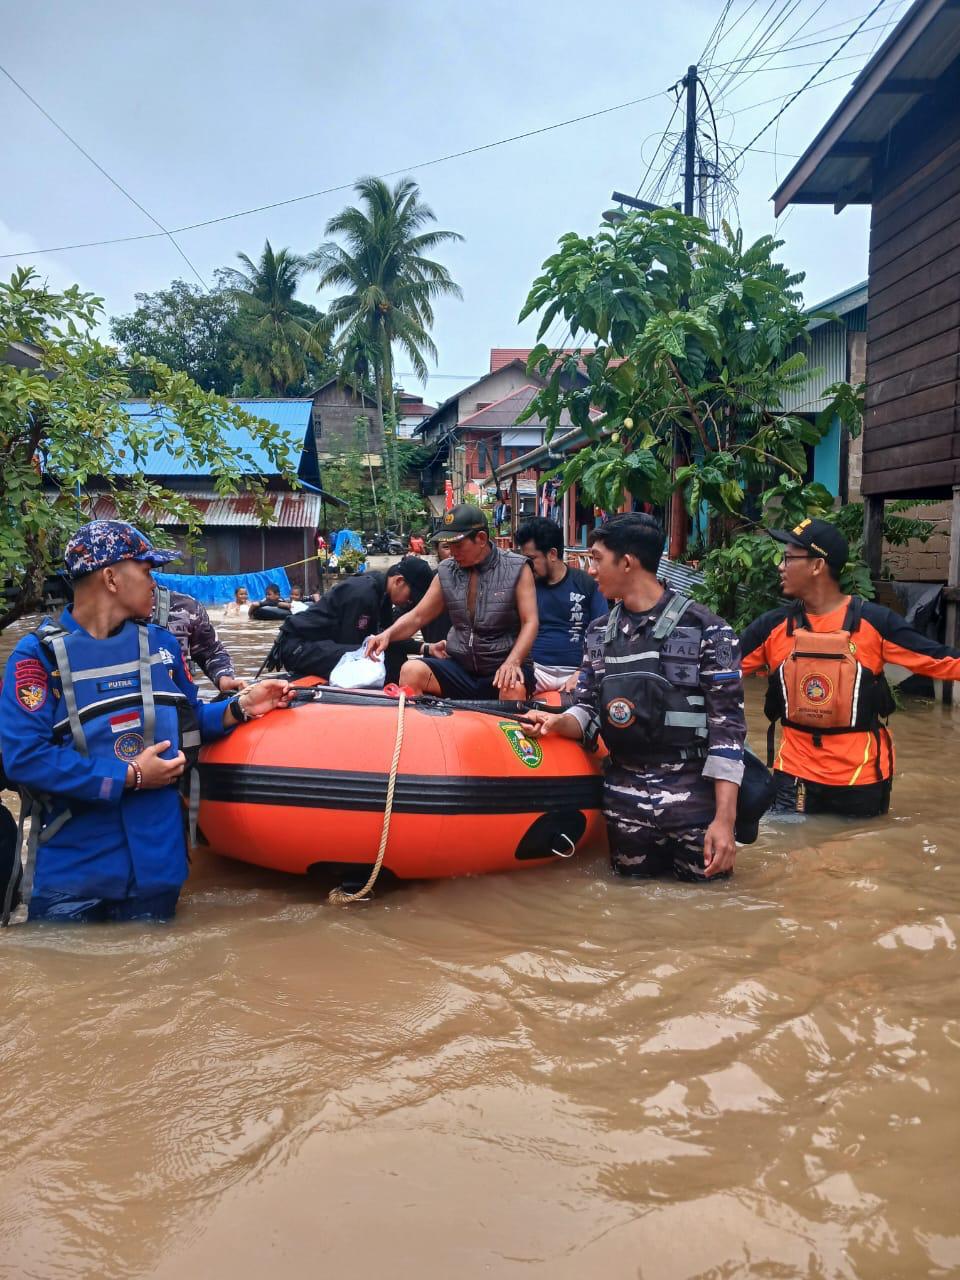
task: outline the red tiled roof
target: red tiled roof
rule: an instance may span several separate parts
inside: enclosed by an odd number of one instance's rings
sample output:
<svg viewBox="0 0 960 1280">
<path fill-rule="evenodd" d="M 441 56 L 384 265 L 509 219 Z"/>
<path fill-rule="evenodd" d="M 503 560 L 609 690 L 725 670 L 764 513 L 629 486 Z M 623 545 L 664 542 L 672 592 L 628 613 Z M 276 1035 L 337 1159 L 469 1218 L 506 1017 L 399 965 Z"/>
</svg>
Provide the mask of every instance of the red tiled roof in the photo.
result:
<svg viewBox="0 0 960 1280">
<path fill-rule="evenodd" d="M 515 360 L 522 360 L 526 365 L 533 348 L 517 349 L 501 349 L 493 348 L 490 353 L 490 372 L 494 372 Z M 573 354 L 577 349 L 565 348 L 561 350 L 566 354 Z M 583 349 L 581 354 L 586 355 L 593 354 L 593 349 Z"/>
<path fill-rule="evenodd" d="M 465 427 L 478 428 L 505 429 L 515 425 L 519 416 L 539 391 L 539 387 L 533 384 L 526 384 L 498 400 L 480 409 L 457 423 L 457 430 Z M 519 424 L 524 428 L 546 428 L 546 423 L 536 415 Z M 559 426 L 567 428 L 573 426 L 568 413 L 565 409 L 560 417 Z"/>
</svg>

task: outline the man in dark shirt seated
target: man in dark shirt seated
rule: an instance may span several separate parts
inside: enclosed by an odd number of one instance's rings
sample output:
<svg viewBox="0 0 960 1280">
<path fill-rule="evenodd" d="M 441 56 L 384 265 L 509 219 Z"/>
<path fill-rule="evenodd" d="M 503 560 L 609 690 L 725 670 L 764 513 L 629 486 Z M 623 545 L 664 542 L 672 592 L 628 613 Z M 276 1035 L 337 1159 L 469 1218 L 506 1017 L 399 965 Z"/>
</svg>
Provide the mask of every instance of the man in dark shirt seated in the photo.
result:
<svg viewBox="0 0 960 1280">
<path fill-rule="evenodd" d="M 314 675 L 328 678 L 342 656 L 360 647 L 366 638 L 383 630 L 397 617 L 420 602 L 433 579 L 433 572 L 425 560 L 415 556 L 406 556 L 385 572 L 371 571 L 350 577 L 335 586 L 316 603 L 282 623 L 277 642 L 277 657 L 282 668 L 295 676 Z M 420 644 L 412 641 L 390 646 L 386 653 L 386 680 L 396 682 L 402 663 L 411 652 L 419 652 Z"/>
<path fill-rule="evenodd" d="M 517 549 L 528 559 L 534 574 L 539 618 L 539 631 L 532 650 L 536 692 L 558 691 L 569 692 L 575 688 L 583 656 L 585 631 L 592 621 L 608 614 L 608 605 L 592 578 L 581 570 L 567 566 L 563 559 L 564 544 L 561 528 L 549 519 L 534 517 L 519 525 L 516 536 Z"/>
</svg>

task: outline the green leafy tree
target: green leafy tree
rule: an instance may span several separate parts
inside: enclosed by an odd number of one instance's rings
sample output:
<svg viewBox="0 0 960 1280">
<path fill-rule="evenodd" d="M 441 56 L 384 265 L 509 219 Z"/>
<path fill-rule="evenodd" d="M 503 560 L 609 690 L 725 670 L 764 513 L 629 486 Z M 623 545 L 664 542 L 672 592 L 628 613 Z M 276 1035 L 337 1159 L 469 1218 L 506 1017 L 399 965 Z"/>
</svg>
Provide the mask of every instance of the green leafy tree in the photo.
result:
<svg viewBox="0 0 960 1280">
<path fill-rule="evenodd" d="M 323 336 L 322 313 L 295 298 L 295 293 L 305 268 L 304 260 L 285 248 L 274 251 L 268 239 L 257 264 L 244 252 L 237 255 L 246 270 L 231 269 L 222 273 L 230 295 L 238 307 L 235 341 L 238 352 L 238 362 L 250 393 L 289 395 L 303 389 L 311 381 L 320 381 L 330 366 L 328 351 Z"/>
<path fill-rule="evenodd" d="M 420 187 L 410 178 L 401 179 L 392 188 L 380 178 L 368 177 L 356 184 L 360 207 L 350 205 L 326 224 L 325 235 L 341 237 L 344 243 L 325 241 L 306 260 L 319 274 L 319 289 L 340 290 L 327 311 L 326 325 L 336 337 L 336 350 L 347 372 L 372 376 L 377 388 L 378 406 L 384 426 L 386 467 L 391 494 L 399 490 L 396 447 L 396 411 L 394 387 L 394 347 L 402 351 L 419 377 L 426 378 L 428 357 L 436 359 L 436 348 L 429 331 L 434 321 L 433 303 L 439 298 L 463 296 L 445 267 L 428 256 L 444 244 L 463 238 L 454 232 L 427 228 L 436 220 L 432 209 L 420 200 Z"/>
<path fill-rule="evenodd" d="M 238 379 L 236 360 L 237 304 L 223 286 L 222 273 L 218 273 L 218 285 L 209 292 L 178 279 L 171 282 L 169 287 L 152 294 L 136 293 L 137 308 L 129 314 L 112 317 L 109 324 L 111 336 L 124 352 L 157 359 L 170 368 L 187 374 L 204 390 L 226 395 L 232 394 Z M 150 378 L 138 371 L 130 373 L 130 385 L 138 396 L 152 390 Z"/>
<path fill-rule="evenodd" d="M 529 361 L 548 381 L 525 414 L 544 417 L 550 439 L 564 412 L 595 444 L 573 456 L 560 471 L 565 487 L 576 481 L 590 502 L 616 510 L 628 495 L 660 506 L 678 488 L 694 521 L 707 511 L 706 598 L 717 610 L 739 618 L 746 598 L 753 612 L 776 601 L 775 548 L 769 539 L 758 541 L 752 531 L 761 526 L 790 527 L 808 515 L 836 519 L 833 494 L 807 477 L 807 448 L 821 440 L 836 414 L 853 436 L 860 430 L 862 398 L 845 382 L 828 389 L 828 406 L 815 419 L 782 408 L 787 393 L 802 392 L 813 376 L 802 348 L 811 316 L 802 309 L 801 277 L 774 258 L 783 243 L 765 235 L 750 246 L 725 223 L 721 241 L 712 241 L 704 222 L 667 210 L 636 214 L 592 237 L 566 234 L 536 280 L 520 317 L 542 312 L 539 336 L 560 316 L 582 349 L 568 356 L 539 344 Z M 871 590 L 863 566 L 851 563 L 848 580 L 859 588 Z M 588 382 L 572 375 L 585 368 Z"/>
<path fill-rule="evenodd" d="M 715 244 L 701 220 L 666 211 L 636 214 L 592 237 L 565 235 L 534 285 L 520 318 L 542 310 L 541 336 L 558 315 L 568 322 L 573 338 L 594 349 L 583 359 L 588 381 L 585 387 L 568 378 L 577 368 L 577 355 L 561 359 L 544 345 L 535 348 L 530 363 L 549 379 L 526 413 L 543 415 L 551 435 L 564 411 L 593 439 L 608 438 L 613 447 L 598 470 L 581 474 L 589 496 L 622 497 L 627 493 L 654 502 L 675 485 L 683 490 L 691 512 L 706 502 L 715 516 L 739 519 L 745 514 L 746 494 L 783 477 L 784 499 L 790 486 L 803 488 L 807 446 L 819 441 L 825 428 L 780 408 L 783 393 L 803 386 L 810 376 L 805 354 L 788 350 L 805 334 L 808 321 L 798 287 L 802 279 L 772 258 L 780 244 L 767 235 L 749 247 L 725 224 L 723 241 Z M 677 454 L 681 463 L 671 475 L 671 461 Z"/>
<path fill-rule="evenodd" d="M 103 316 L 101 300 L 75 286 L 59 294 L 44 288 L 33 271 L 20 267 L 0 289 L 0 445 L 5 463 L 0 474 L 0 574 L 4 587 L 0 629 L 40 603 L 45 578 L 59 568 L 63 545 L 72 531 L 91 516 L 86 489 L 110 494 L 121 518 L 132 519 L 165 541 L 153 523 L 161 517 L 187 528 L 188 543 L 194 547 L 201 528 L 200 514 L 187 498 L 147 479 L 145 468 L 150 456 L 160 449 L 188 469 L 213 475 L 216 491 L 225 496 L 247 490 L 254 495 L 262 521 L 271 511 L 255 459 L 247 449 L 229 443 L 226 431 L 242 427 L 266 452 L 275 471 L 295 483 L 296 443 L 274 426 L 246 414 L 150 356 L 128 354 L 122 363 L 117 350 L 94 337 Z M 130 377 L 141 373 L 153 388 L 149 397 L 159 413 L 131 420 L 119 405 L 132 394 Z M 29 344 L 38 352 L 38 367 L 18 368 L 2 358 L 12 344 Z M 177 425 L 159 415 L 163 406 Z"/>
</svg>

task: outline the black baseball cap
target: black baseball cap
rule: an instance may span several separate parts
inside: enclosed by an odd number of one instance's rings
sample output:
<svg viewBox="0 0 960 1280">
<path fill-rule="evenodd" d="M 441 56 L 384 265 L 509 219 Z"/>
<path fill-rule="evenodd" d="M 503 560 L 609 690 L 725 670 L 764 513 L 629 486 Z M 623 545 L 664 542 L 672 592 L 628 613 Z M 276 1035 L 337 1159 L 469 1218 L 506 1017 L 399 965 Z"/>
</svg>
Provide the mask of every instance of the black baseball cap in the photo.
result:
<svg viewBox="0 0 960 1280">
<path fill-rule="evenodd" d="M 782 543 L 802 548 L 811 556 L 823 558 L 831 569 L 841 572 L 849 558 L 849 546 L 847 540 L 836 526 L 824 520 L 807 518 L 790 530 L 770 529 L 766 530 L 771 537 Z"/>
<path fill-rule="evenodd" d="M 446 512 L 442 519 L 441 526 L 433 536 L 433 542 L 454 542 L 481 531 L 489 532 L 487 518 L 480 508 L 471 504 L 463 503 Z"/>
<path fill-rule="evenodd" d="M 424 597 L 432 581 L 434 573 L 425 560 L 417 556 L 406 556 L 387 570 L 387 577 L 400 576 L 409 584 L 411 592 L 411 604 L 415 605 Z"/>
</svg>

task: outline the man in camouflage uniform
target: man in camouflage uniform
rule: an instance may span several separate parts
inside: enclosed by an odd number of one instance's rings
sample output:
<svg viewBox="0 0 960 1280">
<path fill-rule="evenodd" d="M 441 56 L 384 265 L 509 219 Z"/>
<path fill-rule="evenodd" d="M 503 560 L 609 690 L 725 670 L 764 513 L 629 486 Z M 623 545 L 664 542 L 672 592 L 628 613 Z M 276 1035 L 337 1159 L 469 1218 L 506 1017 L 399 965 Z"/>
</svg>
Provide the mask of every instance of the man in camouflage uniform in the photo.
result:
<svg viewBox="0 0 960 1280">
<path fill-rule="evenodd" d="M 247 682 L 236 676 L 233 661 L 220 639 L 203 605 L 192 596 L 156 584 L 154 591 L 154 610 L 150 621 L 154 624 L 164 627 L 176 636 L 186 662 L 196 664 L 220 692 L 242 690 Z"/>
<path fill-rule="evenodd" d="M 604 597 L 618 600 L 609 617 L 592 623 L 586 634 L 584 659 L 572 708 L 562 714 L 530 712 L 530 731 L 538 735 L 553 732 L 592 744 L 599 734 L 611 752 L 603 787 L 613 869 L 623 876 L 651 877 L 671 870 L 679 879 L 700 881 L 731 873 L 736 854 L 734 828 L 746 733 L 738 641 L 733 629 L 703 606 L 684 599 L 656 579 L 664 533 L 652 516 L 625 513 L 612 518 L 590 535 L 592 572 Z"/>
</svg>

